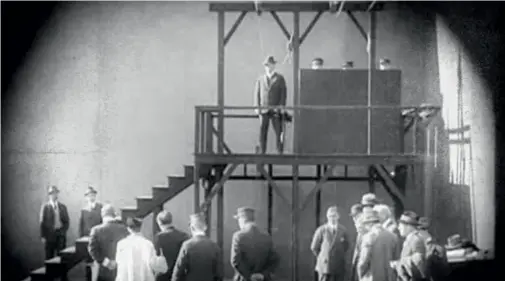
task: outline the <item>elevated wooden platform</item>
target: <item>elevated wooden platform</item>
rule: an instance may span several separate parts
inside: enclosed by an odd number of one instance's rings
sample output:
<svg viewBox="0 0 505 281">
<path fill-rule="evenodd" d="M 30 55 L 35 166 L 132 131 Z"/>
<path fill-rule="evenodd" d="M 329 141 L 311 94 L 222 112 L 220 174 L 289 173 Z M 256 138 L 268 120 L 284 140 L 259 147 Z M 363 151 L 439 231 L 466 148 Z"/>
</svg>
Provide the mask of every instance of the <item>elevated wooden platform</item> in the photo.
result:
<svg viewBox="0 0 505 281">
<path fill-rule="evenodd" d="M 197 164 L 268 164 L 292 166 L 293 165 L 355 165 L 363 166 L 372 165 L 405 165 L 420 164 L 428 160 L 425 155 L 403 154 L 404 155 L 373 154 L 369 155 L 365 154 L 344 154 L 326 155 L 286 154 L 282 155 L 276 154 L 237 154 L 195 153 L 195 160 Z"/>
<path fill-rule="evenodd" d="M 312 2 L 306 1 L 266 1 L 264 2 L 259 2 L 258 6 L 262 11 L 287 12 L 309 12 L 330 11 L 330 6 L 329 1 Z M 209 10 L 213 12 L 223 11 L 228 12 L 238 12 L 247 11 L 249 12 L 256 11 L 256 6 L 253 1 L 245 2 L 211 2 L 209 5 Z M 342 10 L 345 11 L 361 11 L 366 12 L 384 10 L 387 3 L 383 1 L 345 1 Z"/>
</svg>

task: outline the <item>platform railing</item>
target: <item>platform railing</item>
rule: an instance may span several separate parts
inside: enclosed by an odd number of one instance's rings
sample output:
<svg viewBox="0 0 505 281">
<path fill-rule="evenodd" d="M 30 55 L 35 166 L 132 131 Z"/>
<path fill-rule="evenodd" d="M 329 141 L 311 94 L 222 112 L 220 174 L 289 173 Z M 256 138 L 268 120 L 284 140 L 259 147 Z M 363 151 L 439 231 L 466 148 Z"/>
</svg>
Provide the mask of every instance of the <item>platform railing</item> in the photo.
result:
<svg viewBox="0 0 505 281">
<path fill-rule="evenodd" d="M 398 125 L 398 150 L 389 154 L 419 155 L 432 153 L 428 146 L 432 142 L 433 134 L 420 134 L 421 129 L 428 126 L 431 119 L 439 113 L 441 107 L 431 106 L 385 106 L 377 105 L 373 106 L 307 106 L 265 107 L 243 106 L 195 106 L 195 146 L 194 153 L 199 154 L 253 154 L 258 152 L 260 128 L 260 122 L 256 110 L 265 111 L 270 110 L 286 113 L 293 118 L 291 122 L 284 123 L 284 154 L 300 154 L 300 149 L 295 149 L 297 144 L 293 144 L 293 136 L 301 131 L 295 132 L 295 122 L 305 122 L 305 128 L 310 127 L 306 122 L 310 122 L 308 116 L 319 115 L 337 116 L 335 124 L 328 122 L 323 126 L 334 126 L 333 131 L 339 126 L 350 126 L 345 121 L 351 121 L 352 115 L 359 111 L 365 116 L 374 112 L 389 112 L 388 118 L 399 118 L 393 123 Z M 354 154 L 369 155 L 388 154 L 374 151 L 371 147 L 374 140 L 370 135 L 374 129 L 372 125 L 366 124 L 354 133 L 354 141 L 367 141 L 363 151 L 341 151 L 337 149 L 327 154 Z M 277 154 L 275 136 L 271 122 L 269 127 L 267 144 L 268 148 L 266 154 Z M 333 134 L 335 136 L 320 136 L 327 141 L 331 141 L 333 137 L 342 141 L 346 137 Z M 222 133 L 217 126 L 220 117 L 224 119 Z M 367 117 L 362 121 L 367 123 Z M 347 136 L 347 141 L 353 142 Z M 303 154 L 318 154 L 318 153 L 304 153 Z M 297 142 L 301 142 L 299 135 Z"/>
</svg>

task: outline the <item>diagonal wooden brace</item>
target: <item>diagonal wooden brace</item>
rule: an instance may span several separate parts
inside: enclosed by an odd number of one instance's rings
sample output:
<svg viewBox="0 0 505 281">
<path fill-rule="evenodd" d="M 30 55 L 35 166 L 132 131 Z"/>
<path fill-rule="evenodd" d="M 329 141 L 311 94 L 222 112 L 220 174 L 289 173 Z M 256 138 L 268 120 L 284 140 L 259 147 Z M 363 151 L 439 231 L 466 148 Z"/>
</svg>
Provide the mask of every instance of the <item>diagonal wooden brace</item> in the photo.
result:
<svg viewBox="0 0 505 281">
<path fill-rule="evenodd" d="M 212 201 L 213 197 L 223 188 L 225 183 L 230 177 L 238 166 L 239 165 L 234 163 L 235 164 L 230 165 L 219 182 L 215 183 L 210 192 L 209 192 L 205 201 L 200 207 L 200 210 L 204 213 Z"/>
<path fill-rule="evenodd" d="M 301 45 L 304 41 L 317 22 L 323 13 L 323 11 L 319 11 L 313 19 L 309 24 L 304 32 L 301 37 L 300 40 L 299 44 Z"/>
<path fill-rule="evenodd" d="M 266 171 L 263 166 L 264 165 L 257 165 L 257 168 L 260 172 L 267 180 L 269 183 L 273 188 L 273 189 L 281 199 L 287 206 L 291 206 L 291 204 L 283 194 L 278 186 L 275 182 Z"/>
<path fill-rule="evenodd" d="M 219 143 L 220 143 L 229 155 L 230 153 L 231 155 L 232 151 L 220 136 L 218 133 L 218 132 L 214 126 L 212 126 L 212 132 L 217 138 Z"/>
<path fill-rule="evenodd" d="M 383 166 L 376 164 L 375 163 L 374 167 L 379 176 L 383 179 L 386 190 L 392 195 L 396 197 L 403 202 L 405 202 L 405 197 L 404 195 L 396 184 L 392 179 Z"/>
<path fill-rule="evenodd" d="M 362 26 L 351 11 L 347 11 L 347 14 L 352 21 L 360 32 L 361 34 L 368 43 L 368 37 L 366 32 Z"/>
<path fill-rule="evenodd" d="M 291 38 L 291 36 L 289 32 L 275 11 L 271 11 L 271 14 L 287 38 L 289 41 Z"/>
<path fill-rule="evenodd" d="M 247 13 L 247 11 L 242 11 L 242 12 L 237 19 L 233 25 L 230 30 L 226 35 L 224 39 L 224 44 L 226 47 L 226 45 L 229 41 L 234 33 L 237 29 L 245 17 Z"/>
<path fill-rule="evenodd" d="M 302 203 L 301 211 L 302 211 L 306 208 L 310 201 L 314 196 L 322 187 L 332 173 L 336 166 L 337 165 L 330 165 L 326 171 L 325 172 L 323 176 L 316 184 L 316 185 L 306 197 L 306 198 L 303 204 Z"/>
</svg>

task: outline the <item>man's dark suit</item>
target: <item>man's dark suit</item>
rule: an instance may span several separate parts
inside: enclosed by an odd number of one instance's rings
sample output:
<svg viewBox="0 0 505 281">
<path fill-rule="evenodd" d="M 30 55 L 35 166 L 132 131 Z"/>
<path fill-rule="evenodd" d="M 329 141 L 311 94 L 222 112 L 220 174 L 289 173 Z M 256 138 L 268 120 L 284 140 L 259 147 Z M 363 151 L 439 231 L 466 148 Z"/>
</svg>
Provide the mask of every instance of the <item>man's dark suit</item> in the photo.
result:
<svg viewBox="0 0 505 281">
<path fill-rule="evenodd" d="M 311 249 L 313 253 L 317 258 L 315 270 L 317 271 L 321 280 L 332 280 L 336 281 L 343 280 L 345 273 L 345 268 L 346 264 L 345 259 L 346 254 L 349 248 L 349 241 L 347 231 L 343 225 L 339 224 L 336 231 L 327 224 L 326 224 L 319 227 L 315 233 L 311 245 Z"/>
<path fill-rule="evenodd" d="M 66 234 L 68 230 L 70 221 L 69 218 L 67 208 L 63 203 L 57 202 L 57 207 L 60 219 L 60 225 L 62 226 L 56 229 L 56 223 L 55 219 L 56 213 L 55 209 L 51 203 L 47 202 L 42 206 L 40 214 L 40 225 L 41 237 L 46 240 L 45 245 L 46 259 L 50 259 L 56 256 L 58 252 L 64 249 L 66 245 Z"/>
<path fill-rule="evenodd" d="M 173 270 L 172 281 L 221 281 L 223 278 L 223 273 L 221 251 L 217 244 L 204 235 L 197 235 L 184 242 L 181 248 L 175 265 Z"/>
<path fill-rule="evenodd" d="M 92 228 L 93 227 L 102 223 L 101 211 L 103 204 L 96 202 L 94 206 L 95 207 L 87 206 L 81 210 L 79 225 L 79 237 L 89 236 Z M 87 259 L 86 272 L 86 281 L 92 281 L 92 271 L 91 266 L 93 259 L 89 255 Z"/>
<path fill-rule="evenodd" d="M 191 237 L 187 234 L 173 227 L 169 227 L 166 231 L 159 232 L 154 238 L 154 245 L 158 256 L 161 254 L 160 248 L 161 249 L 166 260 L 168 266 L 168 270 L 165 274 L 161 274 L 157 276 L 156 281 L 170 281 L 172 276 L 173 270 L 175 264 L 180 250 L 184 241 L 188 240 Z"/>
<path fill-rule="evenodd" d="M 281 74 L 274 73 L 270 79 L 266 74 L 259 77 L 256 82 L 254 91 L 255 102 L 255 106 L 286 106 L 287 90 L 285 79 Z M 280 153 L 283 149 L 283 143 L 281 138 L 282 134 L 282 117 L 280 113 L 273 110 L 263 109 L 258 112 L 260 115 L 260 136 L 259 140 L 262 154 L 266 152 L 266 147 L 269 123 L 271 120 L 277 139 L 277 148 Z"/>
<path fill-rule="evenodd" d="M 98 275 L 97 281 L 114 281 L 116 276 L 116 270 L 111 270 L 107 268 L 102 264 L 105 259 L 114 260 L 116 254 L 117 242 L 122 239 L 128 236 L 128 231 L 125 225 L 120 220 L 110 220 L 96 226 L 91 229 L 90 237 L 90 241 L 88 246 L 88 250 L 92 258 L 100 265 Z"/>
<path fill-rule="evenodd" d="M 264 233 L 254 225 L 250 225 L 247 227 L 238 231 L 233 234 L 231 250 L 231 264 L 235 271 L 234 280 L 237 281 L 249 281 L 252 274 L 259 273 L 263 275 L 266 281 L 271 280 L 271 275 L 277 267 L 279 263 L 279 257 L 273 246 L 272 238 L 268 234 Z"/>
</svg>

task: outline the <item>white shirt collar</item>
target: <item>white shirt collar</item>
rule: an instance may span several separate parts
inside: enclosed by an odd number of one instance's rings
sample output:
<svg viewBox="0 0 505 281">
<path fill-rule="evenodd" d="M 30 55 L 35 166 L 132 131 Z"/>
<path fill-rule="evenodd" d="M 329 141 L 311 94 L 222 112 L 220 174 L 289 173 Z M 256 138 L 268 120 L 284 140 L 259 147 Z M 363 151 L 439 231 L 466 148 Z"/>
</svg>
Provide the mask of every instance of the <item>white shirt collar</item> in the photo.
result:
<svg viewBox="0 0 505 281">
<path fill-rule="evenodd" d="M 50 200 L 49 202 L 52 206 L 53 207 L 58 207 L 58 201 L 54 201 Z"/>
<path fill-rule="evenodd" d="M 192 233 L 193 237 L 198 236 L 206 236 L 206 233 L 201 231 L 195 231 Z"/>
<path fill-rule="evenodd" d="M 115 219 L 114 217 L 106 216 L 107 217 L 103 217 L 103 222 L 106 223 L 114 221 Z"/>
</svg>

